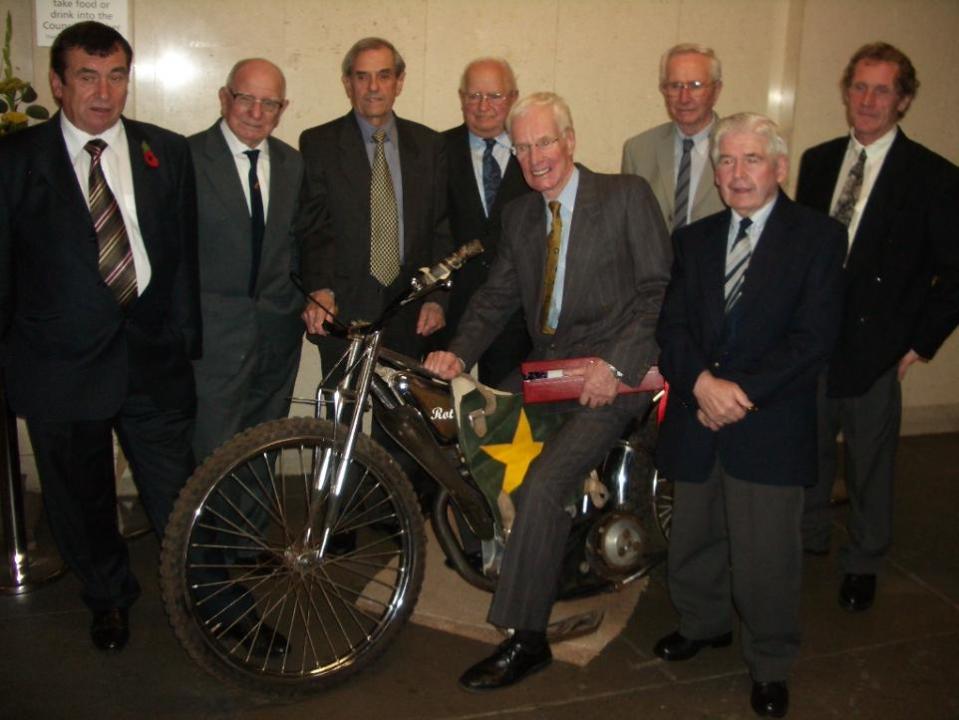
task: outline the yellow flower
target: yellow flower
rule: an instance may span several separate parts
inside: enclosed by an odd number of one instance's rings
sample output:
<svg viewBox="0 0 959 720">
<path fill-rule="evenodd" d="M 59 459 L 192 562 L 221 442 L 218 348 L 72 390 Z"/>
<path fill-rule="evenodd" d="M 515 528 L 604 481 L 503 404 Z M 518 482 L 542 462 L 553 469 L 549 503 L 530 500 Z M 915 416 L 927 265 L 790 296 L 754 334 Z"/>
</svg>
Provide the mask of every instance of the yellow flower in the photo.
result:
<svg viewBox="0 0 959 720">
<path fill-rule="evenodd" d="M 13 125 L 26 124 L 29 119 L 25 113 L 17 111 L 9 111 L 0 115 L 0 122 L 7 124 Z"/>
</svg>

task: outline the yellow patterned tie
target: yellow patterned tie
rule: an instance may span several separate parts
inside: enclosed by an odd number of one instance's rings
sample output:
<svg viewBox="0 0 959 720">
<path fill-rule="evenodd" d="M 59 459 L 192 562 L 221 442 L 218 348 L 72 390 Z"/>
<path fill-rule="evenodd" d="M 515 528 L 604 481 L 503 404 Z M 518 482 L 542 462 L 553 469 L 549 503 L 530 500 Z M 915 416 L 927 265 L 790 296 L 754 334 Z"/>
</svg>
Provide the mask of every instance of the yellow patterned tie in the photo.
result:
<svg viewBox="0 0 959 720">
<path fill-rule="evenodd" d="M 112 290 L 119 305 L 124 308 L 137 295 L 137 281 L 133 257 L 124 222 L 115 197 L 107 183 L 101 164 L 101 156 L 107 145 L 102 139 L 92 139 L 83 148 L 91 155 L 91 164 L 88 179 L 89 206 L 98 241 L 98 266 L 101 277 Z"/>
<path fill-rule="evenodd" d="M 371 232 L 370 273 L 382 286 L 389 286 L 398 276 L 400 269 L 399 246 L 399 225 L 397 205 L 389 168 L 385 157 L 384 144 L 386 136 L 385 130 L 381 129 L 374 133 L 373 138 L 376 144 L 372 169 L 370 190 Z"/>
<path fill-rule="evenodd" d="M 549 201 L 548 206 L 552 216 L 552 224 L 547 239 L 547 253 L 543 284 L 544 289 L 543 302 L 540 314 L 540 325 L 542 333 L 551 335 L 555 333 L 555 326 L 550 325 L 549 320 L 550 307 L 553 294 L 562 237 L 562 220 L 560 214 L 561 204 L 557 201 Z"/>
</svg>

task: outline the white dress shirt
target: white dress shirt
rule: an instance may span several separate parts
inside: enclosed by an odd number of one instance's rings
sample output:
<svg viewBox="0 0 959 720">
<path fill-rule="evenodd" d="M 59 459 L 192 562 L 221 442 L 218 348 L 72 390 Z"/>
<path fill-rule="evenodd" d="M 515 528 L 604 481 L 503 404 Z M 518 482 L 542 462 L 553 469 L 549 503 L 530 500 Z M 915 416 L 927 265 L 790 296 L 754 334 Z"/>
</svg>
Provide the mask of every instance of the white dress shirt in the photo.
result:
<svg viewBox="0 0 959 720">
<path fill-rule="evenodd" d="M 248 146 L 237 138 L 227 124 L 225 120 L 221 120 L 220 127 L 229 149 L 234 159 L 247 204 L 248 211 L 252 214 L 249 180 L 250 158 L 244 153 L 249 150 L 260 150 L 257 161 L 257 173 L 265 220 L 268 216 L 270 177 L 270 166 L 269 145 L 266 138 L 254 148 Z"/>
</svg>

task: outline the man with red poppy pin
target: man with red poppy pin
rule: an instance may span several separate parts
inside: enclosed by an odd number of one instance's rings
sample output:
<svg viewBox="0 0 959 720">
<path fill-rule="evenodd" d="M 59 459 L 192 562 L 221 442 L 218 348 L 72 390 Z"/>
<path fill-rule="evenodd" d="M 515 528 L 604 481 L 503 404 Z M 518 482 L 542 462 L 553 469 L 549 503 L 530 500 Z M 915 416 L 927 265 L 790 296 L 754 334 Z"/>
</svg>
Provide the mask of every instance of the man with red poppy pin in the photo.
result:
<svg viewBox="0 0 959 720">
<path fill-rule="evenodd" d="M 61 111 L 46 123 L 3 138 L 0 145 L 0 361 L 11 409 L 25 418 L 35 453 L 49 524 L 61 554 L 83 585 L 83 600 L 92 612 L 91 639 L 103 651 L 121 650 L 129 640 L 128 611 L 140 592 L 117 527 L 112 431 L 117 434 L 154 530 L 161 536 L 176 495 L 193 468 L 192 437 L 196 403 L 191 358 L 200 355 L 200 331 L 194 178 L 187 140 L 169 131 L 121 117 L 128 91 L 132 54 L 130 44 L 112 28 L 96 22 L 81 22 L 62 31 L 51 48 L 50 84 Z"/>
</svg>

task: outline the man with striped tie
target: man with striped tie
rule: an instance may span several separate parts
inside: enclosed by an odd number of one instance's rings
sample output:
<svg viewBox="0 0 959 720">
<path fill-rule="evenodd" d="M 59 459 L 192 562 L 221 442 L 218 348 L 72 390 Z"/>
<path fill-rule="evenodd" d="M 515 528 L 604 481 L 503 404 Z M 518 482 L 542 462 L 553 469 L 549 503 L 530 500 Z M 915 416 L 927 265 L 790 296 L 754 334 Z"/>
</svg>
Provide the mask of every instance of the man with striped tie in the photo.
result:
<svg viewBox="0 0 959 720">
<path fill-rule="evenodd" d="M 51 48 L 50 84 L 61 111 L 48 122 L 4 138 L 0 145 L 0 345 L 5 387 L 12 410 L 25 418 L 33 446 L 51 530 L 63 558 L 83 585 L 83 600 L 92 612 L 91 639 L 103 651 L 123 649 L 129 637 L 128 612 L 140 592 L 117 527 L 112 431 L 116 431 L 154 530 L 161 536 L 177 493 L 193 469 L 192 439 L 195 393 L 190 359 L 200 353 L 200 327 L 196 249 L 196 206 L 193 169 L 185 138 L 157 127 L 121 118 L 128 90 L 132 48 L 118 32 L 98 22 L 81 22 L 62 31 Z"/>
<path fill-rule="evenodd" d="M 687 661 L 704 648 L 731 644 L 734 607 L 742 622 L 742 651 L 753 681 L 751 704 L 758 716 L 782 717 L 788 709 L 787 677 L 798 652 L 802 548 L 800 528 L 804 485 L 816 476 L 816 382 L 838 335 L 844 234 L 839 222 L 791 202 L 778 188 L 788 175 L 786 145 L 774 123 L 763 116 L 743 113 L 718 121 L 711 147 L 716 183 L 729 209 L 674 232 L 675 261 L 656 334 L 661 348 L 660 368 L 671 386 L 670 404 L 659 437 L 658 468 L 675 483 L 672 529 L 668 554 L 668 579 L 671 598 L 679 614 L 679 629 L 658 641 L 653 652 L 666 661 Z"/>
<path fill-rule="evenodd" d="M 623 147 L 622 172 L 639 175 L 648 181 L 671 231 L 723 209 L 723 204 L 713 182 L 709 158 L 709 135 L 716 121 L 714 108 L 722 89 L 722 67 L 719 59 L 711 48 L 684 42 L 665 51 L 660 61 L 660 89 L 671 121 L 655 127 L 627 140 Z"/>
</svg>

